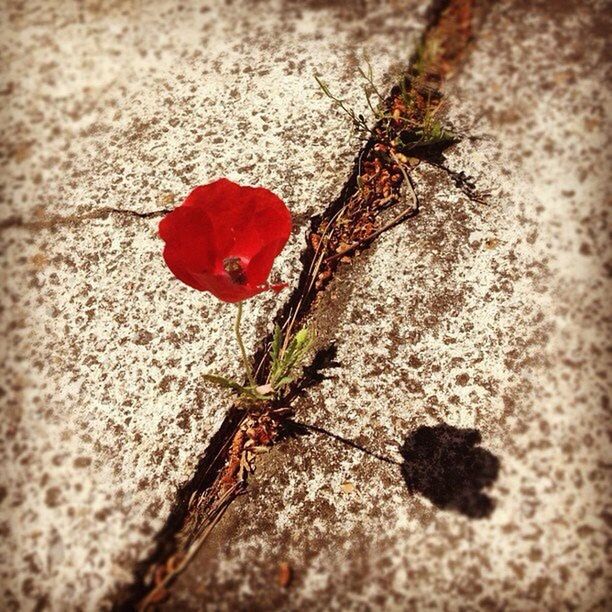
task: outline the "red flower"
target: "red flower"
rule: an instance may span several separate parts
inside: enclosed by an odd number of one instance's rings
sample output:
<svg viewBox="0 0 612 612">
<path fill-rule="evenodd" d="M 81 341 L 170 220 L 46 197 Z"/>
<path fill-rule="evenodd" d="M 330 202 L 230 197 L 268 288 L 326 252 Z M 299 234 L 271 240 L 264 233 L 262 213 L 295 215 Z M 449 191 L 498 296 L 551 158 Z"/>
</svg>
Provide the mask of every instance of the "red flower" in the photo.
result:
<svg viewBox="0 0 612 612">
<path fill-rule="evenodd" d="M 165 242 L 164 259 L 175 276 L 188 285 L 200 291 L 208 291 L 225 302 L 238 302 L 269 289 L 280 290 L 284 285 L 270 285 L 266 282 L 274 260 L 288 240 L 291 230 L 291 218 L 287 207 L 276 195 L 264 188 L 243 187 L 224 178 L 207 185 L 196 187 L 182 204 L 163 218 L 159 226 L 159 234 Z"/>
</svg>

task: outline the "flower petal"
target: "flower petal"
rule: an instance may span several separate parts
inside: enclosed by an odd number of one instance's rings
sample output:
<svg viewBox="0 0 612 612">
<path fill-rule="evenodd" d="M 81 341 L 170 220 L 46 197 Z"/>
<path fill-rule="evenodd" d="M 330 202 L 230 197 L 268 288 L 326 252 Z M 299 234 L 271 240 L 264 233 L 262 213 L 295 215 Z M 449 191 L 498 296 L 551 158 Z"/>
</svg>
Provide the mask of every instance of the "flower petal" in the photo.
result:
<svg viewBox="0 0 612 612">
<path fill-rule="evenodd" d="M 233 303 L 247 299 L 265 291 L 267 287 L 258 287 L 248 284 L 240 284 L 234 283 L 228 275 L 213 274 L 195 274 L 194 277 L 197 283 L 211 293 L 220 300 Z"/>
<path fill-rule="evenodd" d="M 203 211 L 184 207 L 179 207 L 162 219 L 159 226 L 159 234 L 166 243 L 164 256 L 171 270 L 178 269 L 188 270 L 192 272 L 212 271 L 215 262 L 214 245 L 212 239 L 212 226 L 208 217 Z"/>
<path fill-rule="evenodd" d="M 288 240 L 291 230 L 291 216 L 284 203 L 269 190 L 258 187 L 242 187 L 226 179 L 220 179 L 213 183 L 193 189 L 181 206 L 167 215 L 160 223 L 159 232 L 165 242 L 164 257 L 170 269 L 180 280 L 197 289 L 210 291 L 220 299 L 233 302 L 248 298 L 270 288 L 266 281 L 274 261 Z M 235 258 L 243 262 L 244 274 L 239 283 L 226 271 L 225 262 Z"/>
<path fill-rule="evenodd" d="M 256 286 L 264 283 L 267 279 L 272 267 L 274 261 L 283 248 L 285 243 L 281 239 L 275 242 L 269 243 L 258 252 L 250 261 L 245 272 L 248 282 Z"/>
</svg>

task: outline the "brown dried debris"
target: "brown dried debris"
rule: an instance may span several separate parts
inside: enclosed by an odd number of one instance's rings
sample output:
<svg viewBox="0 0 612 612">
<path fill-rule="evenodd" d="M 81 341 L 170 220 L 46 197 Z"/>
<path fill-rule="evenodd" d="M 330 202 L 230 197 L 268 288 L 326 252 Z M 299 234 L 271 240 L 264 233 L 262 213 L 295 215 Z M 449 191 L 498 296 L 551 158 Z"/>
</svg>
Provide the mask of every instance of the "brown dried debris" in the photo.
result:
<svg viewBox="0 0 612 612">
<path fill-rule="evenodd" d="M 444 80 L 452 73 L 472 39 L 472 28 L 475 0 L 450 1 L 435 23 L 427 32 L 408 72 L 383 105 L 381 113 L 383 117 L 373 129 L 374 144 L 365 152 L 359 164 L 356 188 L 340 210 L 321 220 L 309 237 L 310 243 L 320 261 L 316 268 L 315 291 L 321 291 L 331 279 L 338 262 L 348 263 L 356 252 L 395 223 L 384 224 L 383 213 L 395 204 L 401 203 L 411 169 L 405 154 L 411 145 L 415 147 L 414 156 L 426 158 L 429 153 L 426 149 L 418 151 L 419 143 L 427 144 L 426 132 L 434 130 L 435 117 L 442 109 Z M 405 219 L 411 211 L 407 210 L 397 216 L 398 221 Z M 418 205 L 412 189 L 414 210 Z"/>
<path fill-rule="evenodd" d="M 278 582 L 279 586 L 283 588 L 287 588 L 290 584 L 292 577 L 292 569 L 290 565 L 286 562 L 280 562 L 278 570 Z"/>
<path fill-rule="evenodd" d="M 255 455 L 266 451 L 275 441 L 279 434 L 279 421 L 268 407 L 263 407 L 259 413 L 251 413 L 243 421 L 239 429 L 234 435 L 228 454 L 228 459 L 218 481 L 218 493 L 220 497 L 230 489 L 244 483 L 248 473 L 253 473 Z"/>
</svg>

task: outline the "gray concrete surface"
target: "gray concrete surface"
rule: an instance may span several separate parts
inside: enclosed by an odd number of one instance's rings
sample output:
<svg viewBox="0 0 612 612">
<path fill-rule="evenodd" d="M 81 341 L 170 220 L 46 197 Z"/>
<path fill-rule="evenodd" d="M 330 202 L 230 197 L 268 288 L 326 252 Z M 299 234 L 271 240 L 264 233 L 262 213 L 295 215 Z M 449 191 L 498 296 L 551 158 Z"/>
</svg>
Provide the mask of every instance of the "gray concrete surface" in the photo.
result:
<svg viewBox="0 0 612 612">
<path fill-rule="evenodd" d="M 177 205 L 193 186 L 224 176 L 244 184 L 261 184 L 282 196 L 294 214 L 297 229 L 275 268 L 275 275 L 291 283 L 296 282 L 305 221 L 339 193 L 358 147 L 345 121 L 319 92 L 312 76 L 316 70 L 364 109 L 365 103 L 352 85 L 358 59 L 367 52 L 381 78 L 409 56 L 422 29 L 425 6 L 415 2 L 399 10 L 394 2 L 352 10 L 291 2 L 179 3 L 157 2 L 4 2 L 0 45 L 3 61 L 0 114 L 1 156 L 1 393 L 0 576 L 2 609 L 107 609 L 115 592 L 129 582 L 136 562 L 145 557 L 169 512 L 177 486 L 188 479 L 229 406 L 225 397 L 203 384 L 198 375 L 206 371 L 236 373 L 239 369 L 229 331 L 235 310 L 177 283 L 163 265 L 156 217 L 138 218 L 109 208 L 147 213 Z M 244 324 L 249 345 L 264 334 L 267 323 L 284 297 L 262 296 L 249 303 Z"/>
<path fill-rule="evenodd" d="M 429 610 L 606 610 L 610 599 L 610 355 L 609 93 L 604 86 L 609 66 L 605 51 L 609 20 L 603 3 L 551 2 L 497 2 L 472 53 L 449 91 L 448 115 L 455 125 L 484 138 L 459 144 L 448 153 L 447 165 L 475 177 L 478 188 L 492 192 L 486 204 L 472 202 L 458 192 L 443 171 L 421 166 L 414 174 L 422 204 L 421 215 L 386 234 L 375 247 L 337 275 L 315 320 L 320 338 L 337 343 L 339 365 L 296 406 L 298 420 L 324 427 L 373 451 L 400 461 L 397 446 L 418 426 L 442 424 L 479 430 L 483 446 L 500 460 L 500 474 L 489 492 L 497 505 L 489 518 L 473 520 L 457 512 L 437 508 L 425 497 L 408 491 L 399 469 L 318 433 L 287 441 L 261 462 L 249 495 L 234 505 L 187 573 L 180 578 L 166 610 Z M 284 589 L 277 581 L 280 563 L 290 564 L 294 580 Z"/>
</svg>

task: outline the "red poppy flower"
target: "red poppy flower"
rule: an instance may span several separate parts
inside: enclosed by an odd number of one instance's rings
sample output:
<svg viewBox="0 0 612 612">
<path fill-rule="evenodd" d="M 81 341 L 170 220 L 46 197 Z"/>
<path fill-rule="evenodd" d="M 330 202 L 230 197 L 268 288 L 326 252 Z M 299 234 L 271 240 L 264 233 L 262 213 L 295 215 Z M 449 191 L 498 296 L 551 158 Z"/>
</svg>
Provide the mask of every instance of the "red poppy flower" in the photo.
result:
<svg viewBox="0 0 612 612">
<path fill-rule="evenodd" d="M 269 289 L 280 290 L 284 285 L 269 285 L 267 281 L 273 262 L 288 240 L 291 230 L 291 218 L 287 207 L 276 195 L 264 188 L 243 187 L 224 178 L 207 185 L 196 187 L 182 204 L 162 219 L 159 226 L 159 234 L 165 242 L 164 259 L 174 275 L 189 286 L 201 291 L 208 291 L 225 302 L 239 302 Z"/>
</svg>

